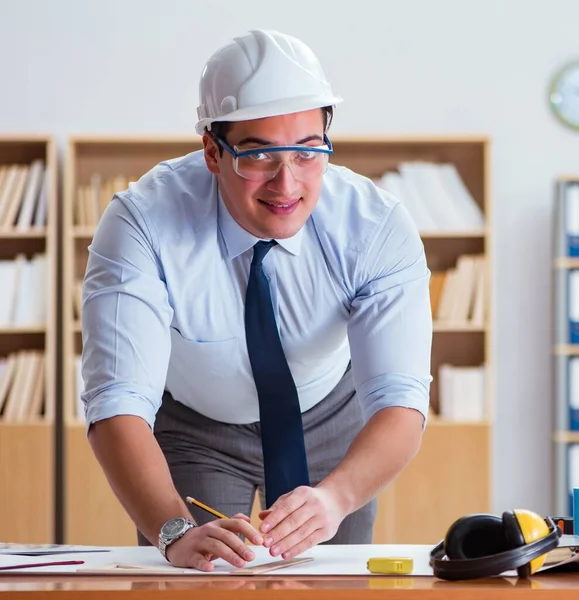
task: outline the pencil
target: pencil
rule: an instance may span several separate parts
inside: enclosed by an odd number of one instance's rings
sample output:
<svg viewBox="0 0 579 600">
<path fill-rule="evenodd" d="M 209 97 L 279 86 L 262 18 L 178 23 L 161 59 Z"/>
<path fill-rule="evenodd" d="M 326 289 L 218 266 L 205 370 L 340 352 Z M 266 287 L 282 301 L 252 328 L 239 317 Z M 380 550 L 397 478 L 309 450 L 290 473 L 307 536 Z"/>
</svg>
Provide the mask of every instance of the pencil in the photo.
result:
<svg viewBox="0 0 579 600">
<path fill-rule="evenodd" d="M 65 565 L 71 565 L 84 564 L 84 560 L 71 560 L 67 561 L 58 561 L 38 563 L 31 563 L 12 565 L 4 566 L 0 566 L 0 570 L 5 570 L 20 569 L 36 567 L 54 566 Z"/>
<path fill-rule="evenodd" d="M 187 496 L 186 501 L 208 512 L 214 516 L 221 519 L 228 519 L 228 517 L 195 499 L 191 497 Z"/>
</svg>

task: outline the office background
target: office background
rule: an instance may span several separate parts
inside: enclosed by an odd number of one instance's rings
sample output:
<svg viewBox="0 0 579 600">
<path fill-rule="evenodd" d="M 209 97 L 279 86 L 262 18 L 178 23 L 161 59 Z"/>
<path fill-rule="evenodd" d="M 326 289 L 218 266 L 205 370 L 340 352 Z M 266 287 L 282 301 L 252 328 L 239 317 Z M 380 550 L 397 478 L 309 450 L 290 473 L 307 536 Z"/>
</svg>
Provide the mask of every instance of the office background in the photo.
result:
<svg viewBox="0 0 579 600">
<path fill-rule="evenodd" d="M 338 109 L 332 131 L 341 135 L 452 134 L 475 133 L 488 134 L 492 141 L 493 256 L 495 415 L 493 450 L 493 511 L 522 506 L 547 514 L 552 506 L 550 489 L 552 417 L 551 355 L 552 339 L 551 293 L 552 217 L 555 176 L 577 171 L 579 134 L 563 127 L 550 112 L 547 100 L 550 79 L 563 64 L 579 57 L 577 30 L 579 3 L 572 0 L 526 2 L 522 0 L 429 0 L 333 2 L 294 0 L 290 3 L 168 0 L 54 0 L 50 2 L 0 0 L 0 131 L 6 133 L 54 133 L 63 148 L 68 134 L 193 134 L 198 80 L 205 58 L 233 36 L 252 28 L 275 28 L 303 39 L 318 55 L 335 90 L 346 100 Z"/>
</svg>

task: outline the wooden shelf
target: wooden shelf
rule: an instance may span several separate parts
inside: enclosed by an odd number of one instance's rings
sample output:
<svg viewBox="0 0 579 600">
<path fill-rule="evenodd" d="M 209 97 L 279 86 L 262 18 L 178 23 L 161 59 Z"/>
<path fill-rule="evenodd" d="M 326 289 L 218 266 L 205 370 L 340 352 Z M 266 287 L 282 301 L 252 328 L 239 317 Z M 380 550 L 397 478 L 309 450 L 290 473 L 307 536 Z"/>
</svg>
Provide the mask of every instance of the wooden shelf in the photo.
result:
<svg viewBox="0 0 579 600">
<path fill-rule="evenodd" d="M 470 323 L 458 324 L 450 324 L 437 322 L 435 321 L 432 326 L 435 333 L 466 333 L 470 332 L 475 333 L 483 333 L 487 330 L 486 326 L 481 327 L 477 325 L 471 325 Z M 73 331 L 78 332 L 82 331 L 82 323 L 79 321 L 74 321 L 72 327 Z M 2 333 L 1 328 L 0 333 Z"/>
<path fill-rule="evenodd" d="M 493 423 L 488 419 L 480 421 L 452 421 L 440 418 L 436 415 L 428 417 L 428 422 L 427 427 L 433 426 L 434 427 L 445 427 L 454 428 L 458 427 L 477 428 L 483 428 L 490 427 Z"/>
<path fill-rule="evenodd" d="M 486 327 L 475 326 L 468 323 L 464 324 L 449 324 L 437 322 L 433 322 L 433 331 L 441 333 L 464 332 L 483 333 L 486 331 Z M 82 328 L 82 323 L 77 320 L 73 322 L 72 328 L 74 332 L 81 332 Z M 0 328 L 0 334 L 3 332 Z"/>
<path fill-rule="evenodd" d="M 88 256 L 87 248 L 95 232 L 95 226 L 79 226 L 74 220 L 74 204 L 79 185 L 86 185 L 95 171 L 107 179 L 123 172 L 127 176 L 140 176 L 162 160 L 185 154 L 201 147 L 199 138 L 133 136 L 129 137 L 83 137 L 70 138 L 67 157 L 63 223 L 63 388 L 65 423 L 64 500 L 67 507 L 65 542 L 93 544 L 98 542 L 134 544 L 134 530 L 123 514 L 86 442 L 85 424 L 74 418 L 75 387 L 74 376 L 75 353 L 82 349 L 81 324 L 75 317 L 73 306 L 73 284 L 83 276 Z M 430 416 L 421 451 L 409 467 L 379 498 L 379 511 L 374 533 L 375 543 L 430 543 L 443 536 L 452 519 L 475 512 L 490 512 L 492 421 L 468 422 L 447 421 Z M 485 136 L 409 137 L 332 137 L 335 152 L 331 160 L 373 179 L 405 160 L 454 163 L 470 193 L 484 213 L 486 223 L 491 223 L 489 139 Z M 432 403 L 435 410 L 438 402 L 437 370 L 443 360 L 458 365 L 486 365 L 490 379 L 487 394 L 488 415 L 493 415 L 491 293 L 487 297 L 487 315 L 484 327 L 474 326 L 469 323 L 434 323 Z M 445 269 L 455 266 L 458 257 L 463 254 L 483 254 L 491 266 L 491 229 L 488 225 L 479 231 L 421 232 L 429 267 Z M 86 519 L 86 515 L 110 511 L 114 516 L 110 523 Z M 86 504 L 85 486 L 90 486 L 94 503 Z"/>
<path fill-rule="evenodd" d="M 46 328 L 45 324 L 40 326 L 6 327 L 0 327 L 0 335 L 10 335 L 33 334 L 43 334 L 46 332 Z"/>
<path fill-rule="evenodd" d="M 378 511 L 373 542 L 377 544 L 386 543 L 433 544 L 444 537 L 448 528 L 453 521 L 466 514 L 490 512 L 491 444 L 492 427 L 480 424 L 472 425 L 455 424 L 451 433 L 445 427 L 427 426 L 424 433 L 421 450 L 409 465 L 389 488 L 378 498 Z"/>
<path fill-rule="evenodd" d="M 476 332 L 478 333 L 486 331 L 487 327 L 483 326 L 473 325 L 469 323 L 459 323 L 455 324 L 435 321 L 433 323 L 433 331 L 442 333 L 461 332 Z"/>
<path fill-rule="evenodd" d="M 99 136 L 76 136 L 69 139 L 65 170 L 63 220 L 63 358 L 62 362 L 64 438 L 64 482 L 63 497 L 65 508 L 64 517 L 64 542 L 82 544 L 133 545 L 137 542 L 135 529 L 112 492 L 86 440 L 85 424 L 75 418 L 75 357 L 82 347 L 81 322 L 76 318 L 73 305 L 74 284 L 83 276 L 88 256 L 88 248 L 96 230 L 96 226 L 77 225 L 74 208 L 79 185 L 86 185 L 95 171 L 108 179 L 122 173 L 129 177 L 139 177 L 163 160 L 186 154 L 201 147 L 201 139 L 196 136 L 133 136 L 129 137 Z M 112 517 L 105 522 L 86 519 L 87 514 L 99 514 L 104 511 Z M 85 492 L 88 486 L 92 491 L 88 499 Z"/>
<path fill-rule="evenodd" d="M 425 239 L 440 238 L 444 239 L 446 238 L 451 239 L 474 238 L 484 238 L 487 234 L 487 230 L 482 230 L 480 231 L 449 232 L 440 231 L 442 232 L 420 232 L 421 238 Z"/>
<path fill-rule="evenodd" d="M 554 267 L 558 269 L 574 269 L 579 268 L 579 258 L 559 257 L 554 260 Z"/>
<path fill-rule="evenodd" d="M 466 333 L 470 332 L 475 333 L 484 333 L 488 327 L 475 326 L 468 323 L 464 324 L 448 324 L 437 322 L 433 322 L 433 331 L 436 333 Z M 82 331 L 82 325 L 80 321 L 77 320 L 72 323 L 72 330 L 77 333 Z M 3 332 L 0 328 L 0 334 Z"/>
<path fill-rule="evenodd" d="M 4 239 L 11 239 L 9 240 L 18 239 L 40 239 L 46 237 L 47 233 L 45 228 L 39 230 L 19 231 L 4 231 L 0 232 L 0 242 Z"/>
<path fill-rule="evenodd" d="M 474 326 L 470 324 L 452 325 L 434 322 L 433 325 L 433 331 L 436 333 L 466 333 L 470 332 L 475 333 L 483 333 L 486 331 L 486 327 Z M 72 323 L 72 330 L 76 333 L 80 333 L 82 330 L 82 325 L 80 321 L 77 320 Z M 0 328 L 0 334 L 3 332 Z"/>
<path fill-rule="evenodd" d="M 562 183 L 569 182 L 579 182 L 579 174 L 562 174 L 557 177 L 557 181 Z"/>
<path fill-rule="evenodd" d="M 553 441 L 560 443 L 579 443 L 579 431 L 556 431 L 553 435 Z"/>
<path fill-rule="evenodd" d="M 579 344 L 570 343 L 570 331 L 569 316 L 573 311 L 573 305 L 576 301 L 572 289 L 575 270 L 579 270 L 579 257 L 570 256 L 568 225 L 573 218 L 573 204 L 571 191 L 579 182 L 579 176 L 562 175 L 556 179 L 553 216 L 554 230 L 553 240 L 552 307 L 553 369 L 551 403 L 553 415 L 552 437 L 553 459 L 550 487 L 552 495 L 553 514 L 569 514 L 569 480 L 575 476 L 572 472 L 574 460 L 569 444 L 579 444 L 579 432 L 569 430 L 571 423 L 569 404 L 571 396 L 575 394 L 574 364 L 579 356 Z"/>
<path fill-rule="evenodd" d="M 429 418 L 420 452 L 410 465 L 380 497 L 374 536 L 374 543 L 431 543 L 442 538 L 453 520 L 466 514 L 491 511 L 492 419 L 477 422 L 458 422 L 436 418 Z M 458 257 L 464 254 L 484 254 L 489 275 L 492 264 L 492 211 L 490 193 L 490 159 L 488 138 L 475 136 L 441 138 L 416 136 L 400 138 L 357 138 L 333 139 L 335 151 L 333 161 L 375 180 L 381 177 L 384 171 L 395 171 L 399 163 L 404 161 L 449 162 L 454 164 L 485 216 L 486 227 L 479 231 L 449 232 L 421 232 L 429 267 L 433 270 L 447 270 L 455 266 Z M 444 361 L 454 365 L 475 366 L 485 363 L 488 378 L 486 395 L 487 414 L 494 415 L 493 373 L 492 280 L 490 276 L 486 297 L 487 316 L 483 327 L 473 327 L 467 323 L 432 323 L 435 334 L 432 353 L 432 370 L 431 401 L 434 408 L 438 408 L 438 368 Z"/>
<path fill-rule="evenodd" d="M 2 540 L 21 543 L 54 543 L 54 524 L 53 517 L 55 497 L 54 491 L 54 429 L 52 423 L 0 423 L 0 479 L 7 492 L 0 494 L 0 525 L 2 533 Z"/>
<path fill-rule="evenodd" d="M 557 355 L 570 356 L 574 356 L 579 355 L 579 344 L 564 344 L 562 345 L 556 345 L 553 350 L 554 354 Z"/>
<path fill-rule="evenodd" d="M 23 350 L 43 351 L 45 371 L 44 384 L 44 405 L 50 407 L 48 416 L 29 418 L 20 422 L 0 421 L 0 481 L 7 492 L 0 494 L 0 530 L 4 540 L 23 543 L 50 543 L 56 541 L 54 510 L 56 498 L 55 479 L 55 423 L 53 415 L 56 398 L 56 354 L 58 245 L 57 240 L 57 178 L 58 166 L 55 141 L 49 136 L 0 136 L 0 164 L 29 164 L 38 159 L 43 160 L 48 172 L 46 226 L 22 231 L 11 229 L 0 232 L 0 258 L 11 260 L 22 252 L 28 259 L 38 252 L 46 254 L 46 325 L 0 327 L 0 357 Z"/>
<path fill-rule="evenodd" d="M 82 423 L 75 423 L 64 426 L 64 443 L 66 450 L 64 461 L 64 467 L 67 479 L 65 497 L 64 526 L 67 538 L 77 544 L 110 546 L 137 545 L 137 533 L 134 525 L 112 493 L 104 474 L 89 445 L 86 434 L 86 426 Z M 87 515 L 97 515 L 106 513 L 106 523 L 101 519 L 87 518 Z"/>
<path fill-rule="evenodd" d="M 442 419 L 435 415 L 430 415 L 428 418 L 428 426 L 443 427 L 471 427 L 476 428 L 483 427 L 487 427 L 491 425 L 491 421 L 487 420 L 479 421 L 451 421 Z M 82 429 L 84 430 L 86 427 L 85 423 L 81 421 L 71 421 L 67 423 L 67 427 Z"/>
<path fill-rule="evenodd" d="M 72 233 L 73 237 L 81 239 L 85 238 L 92 239 L 96 230 L 96 227 L 78 227 L 78 226 L 73 229 Z"/>
<path fill-rule="evenodd" d="M 474 326 L 470 324 L 458 324 L 454 325 L 435 322 L 433 324 L 433 331 L 441 333 L 464 332 L 483 333 L 486 331 L 486 327 Z M 73 323 L 72 327 L 74 332 L 81 332 L 82 328 L 81 322 L 77 320 Z M 0 334 L 3 332 L 0 328 Z"/>
</svg>

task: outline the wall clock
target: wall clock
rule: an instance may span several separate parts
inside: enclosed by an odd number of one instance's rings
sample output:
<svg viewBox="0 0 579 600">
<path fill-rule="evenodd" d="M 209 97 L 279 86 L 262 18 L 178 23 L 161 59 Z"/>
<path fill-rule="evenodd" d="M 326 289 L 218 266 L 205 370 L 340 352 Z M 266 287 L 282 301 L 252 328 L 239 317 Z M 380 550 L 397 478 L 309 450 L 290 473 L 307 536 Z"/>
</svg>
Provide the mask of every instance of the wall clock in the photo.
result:
<svg viewBox="0 0 579 600">
<path fill-rule="evenodd" d="M 552 110 L 559 120 L 567 126 L 579 131 L 579 60 L 567 64 L 554 75 L 549 92 L 549 101 Z"/>
</svg>

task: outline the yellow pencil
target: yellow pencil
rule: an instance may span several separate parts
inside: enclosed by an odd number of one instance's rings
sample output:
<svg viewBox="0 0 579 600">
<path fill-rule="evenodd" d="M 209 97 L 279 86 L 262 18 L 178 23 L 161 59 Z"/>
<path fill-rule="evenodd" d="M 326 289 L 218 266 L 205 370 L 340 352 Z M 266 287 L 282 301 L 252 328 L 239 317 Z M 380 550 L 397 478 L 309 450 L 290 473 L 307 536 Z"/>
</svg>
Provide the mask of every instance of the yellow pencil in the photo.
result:
<svg viewBox="0 0 579 600">
<path fill-rule="evenodd" d="M 228 519 L 228 517 L 195 499 L 191 497 L 186 497 L 186 501 L 208 512 L 214 516 L 221 519 Z"/>
</svg>

